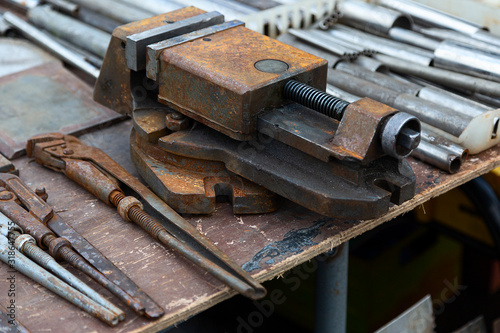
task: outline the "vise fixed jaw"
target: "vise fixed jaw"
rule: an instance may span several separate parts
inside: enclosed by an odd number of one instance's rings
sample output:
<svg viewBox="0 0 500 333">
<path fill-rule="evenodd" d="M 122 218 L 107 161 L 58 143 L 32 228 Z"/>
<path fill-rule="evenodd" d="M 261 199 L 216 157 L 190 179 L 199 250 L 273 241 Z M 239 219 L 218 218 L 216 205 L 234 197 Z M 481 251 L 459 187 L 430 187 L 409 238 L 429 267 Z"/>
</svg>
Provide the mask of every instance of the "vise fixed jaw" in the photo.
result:
<svg viewBox="0 0 500 333">
<path fill-rule="evenodd" d="M 324 215 L 347 219 L 365 219 L 378 217 L 387 211 L 391 203 L 399 204 L 413 197 L 415 188 L 415 176 L 405 159 L 420 141 L 420 123 L 416 118 L 367 98 L 351 104 L 325 94 L 327 61 L 249 30 L 239 21 L 222 22 L 219 13 L 207 13 L 193 7 L 187 7 L 173 12 L 120 27 L 115 30 L 94 93 L 95 100 L 119 112 L 130 114 L 134 119 L 134 131 L 131 137 L 132 158 L 139 172 L 162 198 L 171 204 L 173 191 L 164 176 L 184 167 L 199 170 L 201 179 L 208 168 L 221 167 L 230 176 L 253 182 L 270 191 Z M 173 207 L 183 212 L 197 213 L 189 209 L 188 201 Z M 253 213 L 270 211 L 274 204 Z M 216 186 L 201 182 L 201 187 Z M 137 94 L 141 87 L 145 92 Z"/>
</svg>

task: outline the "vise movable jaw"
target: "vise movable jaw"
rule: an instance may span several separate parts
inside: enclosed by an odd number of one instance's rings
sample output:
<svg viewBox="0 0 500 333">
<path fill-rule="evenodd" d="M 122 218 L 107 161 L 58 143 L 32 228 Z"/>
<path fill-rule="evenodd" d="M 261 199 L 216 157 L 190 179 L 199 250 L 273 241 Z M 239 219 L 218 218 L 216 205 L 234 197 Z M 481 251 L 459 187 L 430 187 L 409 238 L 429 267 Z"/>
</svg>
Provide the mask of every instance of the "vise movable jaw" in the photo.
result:
<svg viewBox="0 0 500 333">
<path fill-rule="evenodd" d="M 134 130 L 131 137 L 132 157 L 141 174 L 161 197 L 181 212 L 211 212 L 198 208 L 189 209 L 194 198 L 183 202 L 181 191 L 169 185 L 164 176 L 182 169 L 200 173 L 201 180 L 207 172 L 214 176 L 212 165 L 225 170 L 229 178 L 240 177 L 323 215 L 348 219 L 365 219 L 378 217 L 386 212 L 391 202 L 399 204 L 413 197 L 415 189 L 415 177 L 409 165 L 404 159 L 418 145 L 420 138 L 420 123 L 416 118 L 367 98 L 351 104 L 323 93 L 326 86 L 327 61 L 247 29 L 241 21 L 224 22 L 223 16 L 216 12 L 206 13 L 192 6 L 117 28 L 114 32 L 94 93 L 94 99 L 104 105 L 134 118 Z M 246 208 L 249 213 L 275 210 L 272 195 L 263 200 L 255 200 L 254 207 Z M 233 180 L 230 191 L 234 196 L 236 184 Z"/>
</svg>

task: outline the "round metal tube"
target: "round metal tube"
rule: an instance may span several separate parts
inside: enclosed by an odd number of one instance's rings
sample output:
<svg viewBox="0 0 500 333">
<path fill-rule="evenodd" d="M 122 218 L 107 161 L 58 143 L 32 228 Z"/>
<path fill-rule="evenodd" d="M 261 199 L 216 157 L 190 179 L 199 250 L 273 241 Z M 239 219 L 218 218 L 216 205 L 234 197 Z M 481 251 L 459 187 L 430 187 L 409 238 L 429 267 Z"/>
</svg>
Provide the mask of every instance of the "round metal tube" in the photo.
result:
<svg viewBox="0 0 500 333">
<path fill-rule="evenodd" d="M 422 22 L 429 25 L 441 27 L 458 31 L 470 35 L 482 29 L 482 27 L 476 24 L 440 11 L 413 1 L 403 0 L 378 0 L 377 3 L 384 6 L 409 15 L 417 22 Z"/>
<path fill-rule="evenodd" d="M 107 323 L 109 326 L 116 326 L 119 321 L 117 316 L 110 311 L 68 285 L 30 260 L 17 250 L 12 250 L 8 240 L 5 236 L 0 235 L 0 260 L 9 265 L 10 256 L 9 253 L 14 252 L 14 256 L 15 260 L 13 265 L 16 270 L 35 281 L 46 288 L 83 310 Z"/>
<path fill-rule="evenodd" d="M 351 47 L 347 47 L 336 42 L 332 43 L 326 43 L 323 38 L 318 38 L 309 31 L 303 30 L 291 29 L 287 32 L 294 36 L 310 43 L 311 43 L 320 48 L 330 52 L 338 56 L 343 57 L 353 58 L 360 54 L 359 47 L 356 49 Z"/>
<path fill-rule="evenodd" d="M 495 81 L 500 82 L 500 60 L 498 54 L 478 50 L 468 45 L 452 41 L 445 41 L 434 51 L 435 57 L 433 66 L 472 75 Z"/>
<path fill-rule="evenodd" d="M 277 40 L 283 43 L 287 44 L 316 56 L 324 59 L 328 61 L 329 65 L 335 65 L 339 61 L 341 61 L 340 57 L 337 56 L 332 53 L 318 47 L 314 46 L 314 44 L 302 40 L 288 33 L 286 33 L 279 36 Z"/>
<path fill-rule="evenodd" d="M 63 47 L 46 34 L 9 12 L 5 12 L 4 17 L 5 21 L 23 34 L 27 38 L 36 43 L 44 47 L 66 62 L 76 67 L 92 77 L 97 78 L 99 74 L 99 69 L 91 65 L 81 56 Z"/>
<path fill-rule="evenodd" d="M 385 73 L 389 73 L 389 69 L 383 64 L 379 61 L 374 59 L 371 57 L 363 56 L 361 56 L 351 62 L 355 64 L 369 70 L 373 72 Z"/>
<path fill-rule="evenodd" d="M 128 23 L 141 20 L 150 17 L 155 15 L 148 11 L 142 10 L 136 7 L 125 4 L 117 1 L 111 0 L 101 1 L 103 0 L 70 0 L 74 3 L 86 8 L 117 21 L 123 23 Z"/>
<path fill-rule="evenodd" d="M 173 11 L 181 8 L 185 6 L 170 0 L 120 0 L 120 2 L 129 4 L 142 9 L 143 10 L 148 11 L 157 15 Z"/>
<path fill-rule="evenodd" d="M 346 102 L 352 103 L 361 99 L 359 96 L 356 96 L 341 89 L 333 85 L 329 84 L 327 84 L 326 93 L 327 93 L 333 96 L 348 101 Z"/>
<path fill-rule="evenodd" d="M 396 11 L 364 2 L 355 0 L 349 0 L 339 3 L 339 9 L 342 14 L 342 22 L 359 29 L 375 34 L 387 35 L 391 28 L 398 27 L 408 29 L 412 29 L 412 22 L 410 17 L 406 15 Z"/>
<path fill-rule="evenodd" d="M 447 172 L 452 173 L 456 173 L 460 168 L 462 164 L 461 156 L 453 154 L 423 139 L 420 143 L 418 147 L 414 149 L 411 155 L 416 158 Z"/>
<path fill-rule="evenodd" d="M 348 27 L 338 25 L 328 31 L 328 33 L 335 37 L 348 42 L 354 44 L 370 49 L 375 50 L 378 52 L 419 64 L 427 66 L 431 64 L 434 56 L 432 52 L 398 42 L 367 34 Z"/>
<path fill-rule="evenodd" d="M 427 36 L 441 40 L 449 40 L 458 42 L 466 44 L 478 49 L 493 53 L 500 54 L 500 46 L 494 45 L 480 40 L 474 39 L 469 36 L 463 34 L 452 30 L 435 28 L 420 28 L 419 32 Z"/>
<path fill-rule="evenodd" d="M 422 124 L 421 134 L 422 140 L 424 140 L 447 151 L 451 154 L 453 154 L 460 157 L 463 163 L 466 159 L 468 155 L 468 150 L 460 145 L 449 141 L 429 129 L 427 124 Z"/>
<path fill-rule="evenodd" d="M 492 109 L 487 106 L 464 97 L 446 91 L 442 89 L 431 87 L 422 87 L 418 93 L 418 97 L 431 102 L 438 104 L 443 105 L 460 113 L 466 116 L 470 117 L 474 117 L 479 115 Z"/>
<path fill-rule="evenodd" d="M 83 49 L 92 52 L 104 59 L 109 43 L 111 39 L 111 35 L 75 19 L 59 13 L 51 9 L 50 6 L 39 6 L 28 10 L 28 20 L 34 24 L 48 31 L 56 36 L 72 43 Z"/>
<path fill-rule="evenodd" d="M 341 71 L 331 70 L 328 76 L 328 83 L 332 84 L 353 94 L 371 98 L 400 110 L 411 114 L 419 118 L 420 120 L 458 137 L 467 126 L 471 119 L 470 117 L 466 117 L 448 108 L 421 99 L 417 97 L 406 94 L 401 94 L 377 85 L 373 83 L 356 77 Z"/>
<path fill-rule="evenodd" d="M 413 31 L 407 29 L 397 28 L 392 28 L 388 33 L 389 37 L 394 40 L 419 47 L 424 49 L 431 50 L 435 50 L 440 44 L 440 42 Z"/>
<path fill-rule="evenodd" d="M 489 32 L 484 30 L 479 30 L 470 36 L 473 38 L 490 44 L 492 44 L 498 46 L 500 46 L 500 37 Z"/>
<path fill-rule="evenodd" d="M 44 3 L 48 3 L 49 4 L 53 7 L 58 9 L 58 11 L 59 11 L 72 16 L 77 16 L 78 14 L 79 9 L 78 5 L 69 2 L 64 0 L 43 0 Z"/>
<path fill-rule="evenodd" d="M 399 93 L 404 93 L 416 96 L 420 90 L 421 86 L 411 83 L 407 83 L 401 82 L 391 77 L 381 73 L 373 72 L 369 70 L 359 66 L 345 62 L 339 62 L 334 68 L 336 69 L 357 77 L 371 82 Z"/>
<path fill-rule="evenodd" d="M 496 97 L 500 97 L 500 84 L 496 82 L 491 81 L 443 69 L 418 65 L 409 62 L 385 55 L 378 54 L 373 57 L 380 61 L 393 71 L 404 74 L 416 76 L 446 86 L 459 88 L 474 92 Z"/>
</svg>

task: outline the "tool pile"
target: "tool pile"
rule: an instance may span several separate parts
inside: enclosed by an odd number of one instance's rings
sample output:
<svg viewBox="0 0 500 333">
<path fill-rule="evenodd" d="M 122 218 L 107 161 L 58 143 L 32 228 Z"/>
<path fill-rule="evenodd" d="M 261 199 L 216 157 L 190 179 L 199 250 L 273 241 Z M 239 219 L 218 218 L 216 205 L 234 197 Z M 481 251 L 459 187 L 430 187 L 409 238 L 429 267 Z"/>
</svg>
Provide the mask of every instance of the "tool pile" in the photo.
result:
<svg viewBox="0 0 500 333">
<path fill-rule="evenodd" d="M 290 30 L 288 34 L 278 37 L 282 41 L 327 59 L 331 66 L 328 76 L 328 93 L 353 101 L 363 97 L 369 97 L 418 117 L 422 123 L 422 142 L 412 155 L 451 173 L 458 171 L 468 153 L 475 154 L 495 145 L 500 141 L 498 133 L 500 114 L 500 71 L 500 39 L 477 25 L 409 0 L 380 0 L 375 4 L 354 0 L 349 0 L 338 3 L 339 16 L 333 21 L 329 18 L 315 28 L 304 30 Z M 345 49 L 347 43 L 350 51 Z"/>
</svg>

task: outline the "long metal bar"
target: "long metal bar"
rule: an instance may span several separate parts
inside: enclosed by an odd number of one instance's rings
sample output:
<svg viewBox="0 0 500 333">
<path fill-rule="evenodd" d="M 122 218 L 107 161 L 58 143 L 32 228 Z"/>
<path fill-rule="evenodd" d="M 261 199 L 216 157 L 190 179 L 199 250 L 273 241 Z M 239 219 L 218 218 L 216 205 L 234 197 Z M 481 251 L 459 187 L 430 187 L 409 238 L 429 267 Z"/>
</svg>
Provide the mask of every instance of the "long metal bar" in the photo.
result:
<svg viewBox="0 0 500 333">
<path fill-rule="evenodd" d="M 92 52 L 104 59 L 109 43 L 111 39 L 111 35 L 103 31 L 81 22 L 78 20 L 59 13 L 51 9 L 50 6 L 39 6 L 28 10 L 28 20 L 37 26 L 42 28 L 57 36 L 78 46 L 83 49 Z"/>
<path fill-rule="evenodd" d="M 499 55 L 485 51 L 478 50 L 473 47 L 462 43 L 451 41 L 443 41 L 435 51 L 434 66 L 450 70 L 484 78 L 490 80 L 500 82 L 500 64 Z"/>
<path fill-rule="evenodd" d="M 354 44 L 367 48 L 378 51 L 378 52 L 402 59 L 422 65 L 427 66 L 432 63 L 434 56 L 432 52 L 391 40 L 379 37 L 362 32 L 355 29 L 340 25 L 337 25 L 328 31 L 328 33 L 335 37 Z"/>
<path fill-rule="evenodd" d="M 431 28 L 418 28 L 417 31 L 422 34 L 427 36 L 441 40 L 449 40 L 467 44 L 475 48 L 486 51 L 495 53 L 500 54 L 500 46 L 494 45 L 480 40 L 474 39 L 469 36 L 463 34 L 459 32 L 447 29 Z"/>
<path fill-rule="evenodd" d="M 325 259 L 325 255 L 321 255 L 317 257 L 318 265 L 318 269 L 316 273 L 315 310 L 315 332 L 320 333 L 341 333 L 346 332 L 347 313 L 348 268 L 349 246 L 347 242 L 334 249 Z"/>
<path fill-rule="evenodd" d="M 401 42 L 419 47 L 425 49 L 434 51 L 437 47 L 438 48 L 441 42 L 425 36 L 417 32 L 411 30 L 399 28 L 396 27 L 389 30 L 388 35 L 393 40 Z"/>
<path fill-rule="evenodd" d="M 22 234 L 22 229 L 20 228 L 6 216 L 0 212 L 0 221 L 1 233 L 6 237 L 13 241 L 15 248 L 42 267 L 50 271 L 62 280 L 94 301 L 109 310 L 117 316 L 120 322 L 125 319 L 125 313 L 98 293 L 89 287 L 63 267 L 56 262 L 56 260 L 36 245 L 36 241 L 30 234 Z"/>
<path fill-rule="evenodd" d="M 500 37 L 492 34 L 486 31 L 480 26 L 474 23 L 440 11 L 416 2 L 407 0 L 378 0 L 377 2 L 382 5 L 409 15 L 417 22 L 436 27 L 445 28 L 461 32 L 465 34 L 469 35 L 473 38 L 487 42 L 496 45 L 500 46 Z"/>
<path fill-rule="evenodd" d="M 104 1 L 98 0 L 69 0 L 72 2 L 79 5 L 79 6 L 84 7 L 122 23 L 128 23 L 138 21 L 155 15 L 152 12 L 146 11 L 136 7 L 113 0 L 108 0 Z"/>
<path fill-rule="evenodd" d="M 377 54 L 373 57 L 387 66 L 393 71 L 404 74 L 412 75 L 453 88 L 454 87 L 465 89 L 468 91 L 481 93 L 493 97 L 500 97 L 500 85 L 499 83 L 443 69 L 433 67 L 423 66 L 382 54 Z"/>
<path fill-rule="evenodd" d="M 344 23 L 359 29 L 375 34 L 387 35 L 392 28 L 397 27 L 408 29 L 412 28 L 412 19 L 407 15 L 394 10 L 361 1 L 353 0 L 339 2 L 339 9 L 342 15 L 340 20 Z"/>
<path fill-rule="evenodd" d="M 106 323 L 111 326 L 116 326 L 119 321 L 118 316 L 68 285 L 55 276 L 38 266 L 13 247 L 5 236 L 0 235 L 0 260 L 26 276 L 32 279 L 43 286 L 76 306 Z"/>
<path fill-rule="evenodd" d="M 17 30 L 19 30 L 25 37 L 47 49 L 66 62 L 76 67 L 97 80 L 100 70 L 90 64 L 81 56 L 73 52 L 68 50 L 58 43 L 54 41 L 51 37 L 9 12 L 6 12 L 3 16 L 6 22 Z"/>
<path fill-rule="evenodd" d="M 171 0 L 119 0 L 123 3 L 129 4 L 155 14 L 155 15 L 159 15 L 165 13 L 179 9 L 183 7 L 183 5 Z"/>
<path fill-rule="evenodd" d="M 305 30 L 290 29 L 288 32 L 293 36 L 294 36 L 310 43 L 311 43 L 320 48 L 330 52 L 340 57 L 353 59 L 363 53 L 363 49 L 356 45 L 352 45 L 355 47 L 350 47 L 342 45 L 336 42 L 333 43 L 325 41 L 325 38 L 319 38 L 309 31 Z"/>
</svg>

